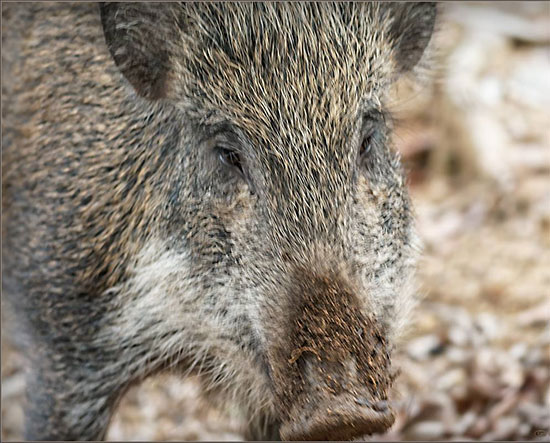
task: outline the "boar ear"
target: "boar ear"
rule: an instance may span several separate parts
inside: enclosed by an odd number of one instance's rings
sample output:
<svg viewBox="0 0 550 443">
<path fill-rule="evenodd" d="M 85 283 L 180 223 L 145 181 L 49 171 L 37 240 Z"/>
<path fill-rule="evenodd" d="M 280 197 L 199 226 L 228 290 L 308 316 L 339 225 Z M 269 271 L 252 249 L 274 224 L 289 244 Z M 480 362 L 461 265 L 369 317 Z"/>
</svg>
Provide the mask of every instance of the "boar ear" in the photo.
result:
<svg viewBox="0 0 550 443">
<path fill-rule="evenodd" d="M 117 66 L 139 95 L 149 99 L 157 99 L 166 97 L 169 87 L 171 55 L 171 43 L 176 41 L 175 36 L 177 29 L 176 16 L 173 12 L 174 4 L 166 3 L 100 3 L 100 12 L 103 29 L 108 48 Z"/>
<path fill-rule="evenodd" d="M 394 47 L 396 62 L 400 72 L 406 72 L 411 70 L 417 63 L 420 59 L 431 37 L 433 31 L 436 15 L 436 7 L 435 3 L 395 3 L 383 3 L 381 7 L 386 20 L 387 18 L 391 23 L 389 33 L 390 38 Z"/>
</svg>

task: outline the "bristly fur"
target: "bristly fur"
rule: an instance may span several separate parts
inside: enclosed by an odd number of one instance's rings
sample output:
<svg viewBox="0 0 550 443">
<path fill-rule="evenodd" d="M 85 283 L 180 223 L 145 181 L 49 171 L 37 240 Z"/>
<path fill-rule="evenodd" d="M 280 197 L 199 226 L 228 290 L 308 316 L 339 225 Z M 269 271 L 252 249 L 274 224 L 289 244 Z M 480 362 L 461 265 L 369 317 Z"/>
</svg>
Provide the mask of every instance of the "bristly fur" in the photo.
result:
<svg viewBox="0 0 550 443">
<path fill-rule="evenodd" d="M 389 145 L 384 94 L 397 77 L 414 68 L 430 38 L 435 10 L 426 4 L 324 3 L 243 3 L 85 4 L 2 4 L 3 72 L 2 103 L 3 291 L 16 311 L 18 331 L 26 338 L 29 367 L 26 437 L 33 439 L 95 439 L 104 437 L 113 408 L 129 386 L 160 370 L 201 373 L 206 393 L 219 394 L 240 407 L 249 420 L 248 437 L 257 438 L 278 437 L 285 408 L 301 408 L 320 393 L 311 393 L 300 349 L 314 348 L 320 357 L 307 363 L 339 372 L 328 360 L 336 354 L 344 367 L 365 372 L 339 385 L 340 391 L 361 389 L 360 380 L 372 380 L 369 395 L 384 397 L 390 381 L 389 355 L 414 303 L 413 269 L 418 250 L 410 203 L 398 156 Z M 301 401 L 295 403 L 282 386 L 288 375 L 301 390 Z M 240 163 L 232 169 L 219 162 L 220 148 L 232 151 Z M 329 352 L 330 331 L 339 333 L 337 352 Z M 350 336 L 364 322 L 367 337 Z"/>
</svg>

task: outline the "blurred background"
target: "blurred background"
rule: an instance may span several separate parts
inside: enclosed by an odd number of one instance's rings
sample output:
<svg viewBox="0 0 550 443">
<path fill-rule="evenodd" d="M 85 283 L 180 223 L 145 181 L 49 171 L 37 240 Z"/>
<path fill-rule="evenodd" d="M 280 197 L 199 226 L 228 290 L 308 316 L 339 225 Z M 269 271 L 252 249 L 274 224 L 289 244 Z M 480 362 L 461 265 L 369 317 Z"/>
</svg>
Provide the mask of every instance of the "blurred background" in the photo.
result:
<svg viewBox="0 0 550 443">
<path fill-rule="evenodd" d="M 418 266 L 422 299 L 415 321 L 395 357 L 395 364 L 402 369 L 393 394 L 397 419 L 390 432 L 371 440 L 550 440 L 550 2 L 470 2 L 442 4 L 431 64 L 436 67 L 419 69 L 419 81 L 402 80 L 396 86 L 389 105 L 396 118 L 394 141 L 406 164 L 419 229 L 425 244 L 424 257 Z M 230 410 L 218 409 L 200 399 L 200 387 L 194 378 L 183 380 L 170 376 L 159 376 L 130 391 L 123 400 L 108 433 L 108 440 L 242 440 L 240 419 Z M 24 382 L 21 359 L 2 333 L 2 440 L 22 439 Z"/>
</svg>

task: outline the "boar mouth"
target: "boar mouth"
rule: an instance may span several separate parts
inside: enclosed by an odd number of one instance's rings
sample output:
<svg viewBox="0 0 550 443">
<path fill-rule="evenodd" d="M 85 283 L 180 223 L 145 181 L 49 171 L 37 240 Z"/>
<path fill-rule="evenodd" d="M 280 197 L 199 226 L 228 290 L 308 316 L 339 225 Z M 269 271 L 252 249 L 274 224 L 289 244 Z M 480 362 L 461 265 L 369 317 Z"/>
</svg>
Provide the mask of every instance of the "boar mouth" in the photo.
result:
<svg viewBox="0 0 550 443">
<path fill-rule="evenodd" d="M 277 323 L 279 332 L 268 351 L 268 357 L 276 400 L 282 425 L 281 434 L 282 439 L 346 439 L 386 430 L 393 424 L 394 418 L 386 400 L 392 382 L 389 349 L 384 332 L 374 316 L 365 314 L 355 293 L 342 277 L 332 272 L 318 276 L 301 269 L 294 277 L 294 285 L 287 295 L 286 314 Z"/>
</svg>

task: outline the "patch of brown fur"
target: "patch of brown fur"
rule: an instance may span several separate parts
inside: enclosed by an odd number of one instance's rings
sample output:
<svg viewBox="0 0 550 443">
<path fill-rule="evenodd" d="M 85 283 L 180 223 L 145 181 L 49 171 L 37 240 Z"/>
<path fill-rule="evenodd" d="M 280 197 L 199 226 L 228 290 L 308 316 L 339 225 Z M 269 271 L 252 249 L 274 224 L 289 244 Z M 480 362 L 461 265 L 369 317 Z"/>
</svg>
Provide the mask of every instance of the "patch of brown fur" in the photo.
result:
<svg viewBox="0 0 550 443">
<path fill-rule="evenodd" d="M 28 5 L 26 9 L 36 8 L 37 24 L 27 34 L 25 44 L 10 76 L 13 89 L 9 91 L 12 106 L 3 127 L 12 132 L 15 142 L 3 151 L 3 187 L 11 186 L 19 195 L 19 201 L 12 197 L 11 191 L 5 194 L 13 204 L 5 208 L 11 236 L 25 239 L 20 246 L 28 256 L 35 256 L 45 244 L 52 248 L 51 256 L 79 265 L 75 275 L 82 286 L 76 290 L 91 290 L 98 293 L 120 282 L 128 258 L 134 256 L 155 225 L 154 218 L 158 217 L 160 201 L 158 192 L 168 180 L 170 158 L 160 149 L 168 135 L 174 116 L 169 110 L 129 103 L 127 90 L 121 85 L 121 79 L 104 47 L 97 5 Z M 69 29 L 74 27 L 79 30 L 70 41 L 61 39 L 59 29 Z M 34 230 L 29 232 L 19 217 L 31 217 Z M 22 205 L 27 201 L 41 202 L 32 212 Z M 58 261 L 51 263 L 50 279 L 53 271 L 66 274 L 66 268 L 57 270 Z M 51 74 L 43 74 L 49 67 Z"/>
</svg>

